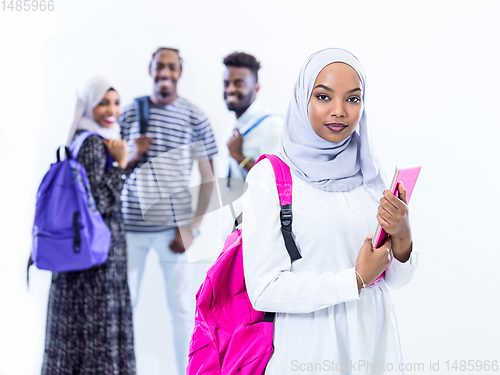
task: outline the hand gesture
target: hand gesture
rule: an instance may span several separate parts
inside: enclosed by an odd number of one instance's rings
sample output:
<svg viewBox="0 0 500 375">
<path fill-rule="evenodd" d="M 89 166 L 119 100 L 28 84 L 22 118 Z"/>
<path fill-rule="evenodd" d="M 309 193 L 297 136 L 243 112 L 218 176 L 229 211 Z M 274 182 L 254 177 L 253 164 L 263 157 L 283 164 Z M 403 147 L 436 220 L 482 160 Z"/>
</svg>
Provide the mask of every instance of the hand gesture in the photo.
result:
<svg viewBox="0 0 500 375">
<path fill-rule="evenodd" d="M 373 235 L 368 235 L 365 240 L 364 243 L 359 252 L 356 262 L 355 270 L 359 273 L 366 285 L 368 285 L 374 281 L 386 269 L 390 262 L 392 256 L 391 251 L 392 242 L 389 237 L 380 248 L 374 249 L 372 246 Z M 358 285 L 361 285 L 360 280 L 358 280 Z"/>
<path fill-rule="evenodd" d="M 119 164 L 122 169 L 126 169 L 128 159 L 128 155 L 126 141 L 121 139 L 117 140 L 108 139 L 104 139 L 103 142 L 109 153 L 112 158 Z"/>
<path fill-rule="evenodd" d="M 243 138 L 241 134 L 238 129 L 234 129 L 233 131 L 233 135 L 232 136 L 227 143 L 227 146 L 231 157 L 232 157 L 239 162 L 244 159 L 242 152 Z"/>
</svg>

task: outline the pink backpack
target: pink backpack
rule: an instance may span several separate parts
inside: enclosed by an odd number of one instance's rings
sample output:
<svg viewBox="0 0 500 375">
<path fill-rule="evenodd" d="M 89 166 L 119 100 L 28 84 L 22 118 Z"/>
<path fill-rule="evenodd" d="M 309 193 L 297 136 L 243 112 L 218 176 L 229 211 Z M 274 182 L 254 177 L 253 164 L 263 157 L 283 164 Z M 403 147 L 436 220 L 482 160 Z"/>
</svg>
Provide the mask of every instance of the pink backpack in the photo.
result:
<svg viewBox="0 0 500 375">
<path fill-rule="evenodd" d="M 210 269 L 196 296 L 196 304 L 195 325 L 189 348 L 189 362 L 186 375 L 262 375 L 267 364 L 273 352 L 273 322 L 275 313 L 257 311 L 253 309 L 247 294 L 244 277 L 242 254 L 242 242 L 241 229 L 237 229 L 227 237 L 221 254 Z M 292 261 L 302 258 L 292 237 L 292 214 L 291 210 L 292 198 L 292 180 L 288 166 L 277 156 L 264 154 L 256 162 L 266 158 L 271 162 L 275 175 L 281 207 L 282 232 L 286 247 Z"/>
</svg>

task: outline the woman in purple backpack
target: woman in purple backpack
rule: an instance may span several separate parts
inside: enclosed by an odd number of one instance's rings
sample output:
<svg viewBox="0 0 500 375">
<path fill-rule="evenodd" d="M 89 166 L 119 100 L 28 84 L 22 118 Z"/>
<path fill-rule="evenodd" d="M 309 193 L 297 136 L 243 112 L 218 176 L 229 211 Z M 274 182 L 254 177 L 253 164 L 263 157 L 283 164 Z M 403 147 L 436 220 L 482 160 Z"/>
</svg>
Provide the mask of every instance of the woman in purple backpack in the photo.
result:
<svg viewBox="0 0 500 375">
<path fill-rule="evenodd" d="M 365 76 L 360 62 L 348 51 L 333 48 L 319 51 L 311 56 L 301 70 L 286 117 L 278 156 L 290 167 L 293 184 L 292 191 L 293 235 L 302 258 L 292 263 L 281 234 L 280 207 L 273 169 L 268 160 L 263 160 L 251 170 L 247 178 L 248 190 L 244 196 L 243 259 L 247 292 L 255 310 L 276 312 L 274 323 L 274 352 L 265 371 L 266 375 L 277 375 L 293 373 L 310 374 L 333 372 L 344 374 L 402 374 L 403 361 L 396 318 L 387 287 L 398 288 L 410 282 L 417 265 L 417 254 L 413 249 L 404 186 L 398 185 L 400 200 L 388 191 L 381 175 L 379 163 L 371 142 L 365 110 Z M 379 223 L 391 237 L 379 248 L 373 249 L 370 235 Z M 377 279 L 384 271 L 385 277 Z"/>
<path fill-rule="evenodd" d="M 70 133 L 70 140 L 87 130 L 100 135 L 91 135 L 85 139 L 76 159 L 86 170 L 92 193 L 97 208 L 111 232 L 111 243 L 108 257 L 105 263 L 86 270 L 53 274 L 48 304 L 45 349 L 42 371 L 42 375 L 69 374 L 110 374 L 131 375 L 136 373 L 131 307 L 127 279 L 127 263 L 124 225 L 122 220 L 120 195 L 125 176 L 124 172 L 127 162 L 127 151 L 125 141 L 121 140 L 120 129 L 117 120 L 120 113 L 119 96 L 109 83 L 100 78 L 93 78 L 79 94 L 73 127 Z M 110 167 L 107 166 L 108 153 L 114 161 Z"/>
</svg>

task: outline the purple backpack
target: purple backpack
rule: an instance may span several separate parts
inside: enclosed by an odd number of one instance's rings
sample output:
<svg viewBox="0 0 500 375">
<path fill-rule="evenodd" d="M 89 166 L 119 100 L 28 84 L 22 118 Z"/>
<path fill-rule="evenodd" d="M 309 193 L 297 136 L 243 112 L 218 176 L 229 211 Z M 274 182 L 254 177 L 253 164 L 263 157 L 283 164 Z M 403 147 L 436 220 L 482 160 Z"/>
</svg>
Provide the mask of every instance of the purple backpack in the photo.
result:
<svg viewBox="0 0 500 375">
<path fill-rule="evenodd" d="M 196 306 L 195 325 L 189 348 L 189 362 L 186 375 L 262 375 L 267 364 L 273 352 L 273 322 L 275 313 L 257 311 L 253 309 L 246 290 L 243 267 L 241 229 L 237 229 L 227 237 L 221 254 L 210 269 L 196 296 Z M 291 204 L 292 180 L 288 166 L 276 156 L 264 154 L 255 162 L 266 158 L 271 162 L 276 180 L 281 208 L 281 229 L 287 250 L 292 261 L 302 258 L 292 237 L 292 219 Z"/>
<path fill-rule="evenodd" d="M 38 189 L 34 224 L 32 233 L 33 243 L 31 260 L 38 268 L 55 272 L 67 272 L 87 269 L 106 262 L 110 246 L 111 234 L 95 204 L 85 169 L 76 159 L 83 143 L 90 135 L 99 134 L 91 132 L 83 132 L 74 141 L 71 147 L 71 151 L 65 146 L 66 159 L 61 162 L 58 148 L 57 153 L 57 163 L 51 164 L 50 169 L 44 177 Z"/>
</svg>

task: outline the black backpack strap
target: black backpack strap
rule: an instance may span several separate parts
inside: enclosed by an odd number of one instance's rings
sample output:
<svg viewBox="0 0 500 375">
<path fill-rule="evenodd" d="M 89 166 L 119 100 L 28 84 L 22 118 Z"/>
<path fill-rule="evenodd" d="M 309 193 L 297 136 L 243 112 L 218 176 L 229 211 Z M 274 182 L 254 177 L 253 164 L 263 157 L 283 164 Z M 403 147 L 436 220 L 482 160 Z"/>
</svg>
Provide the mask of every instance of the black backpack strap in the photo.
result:
<svg viewBox="0 0 500 375">
<path fill-rule="evenodd" d="M 296 260 L 301 259 L 302 257 L 297 247 L 292 235 L 292 222 L 293 218 L 292 211 L 292 207 L 291 203 L 286 205 L 282 205 L 280 213 L 281 229 L 282 235 L 284 239 L 285 246 L 292 262 Z M 276 312 L 266 312 L 264 317 L 263 322 L 274 322 Z"/>
<path fill-rule="evenodd" d="M 278 190 L 281 209 L 280 210 L 281 231 L 284 241 L 286 249 L 290 257 L 292 263 L 297 260 L 302 258 L 292 234 L 292 224 L 293 218 L 291 196 L 292 180 L 289 168 L 280 158 L 275 155 L 269 155 L 265 154 L 260 156 L 256 163 L 260 162 L 264 158 L 268 158 L 272 164 L 277 184 L 285 184 L 283 185 L 278 185 Z M 264 317 L 263 322 L 273 322 L 276 314 L 275 312 L 266 312 Z"/>
<path fill-rule="evenodd" d="M 274 322 L 275 314 L 277 313 L 273 312 L 265 312 L 265 313 L 264 317 L 263 322 Z"/>
<path fill-rule="evenodd" d="M 146 132 L 149 120 L 149 96 L 145 96 L 134 99 L 135 106 L 136 118 L 139 123 L 140 127 L 140 134 L 145 134 Z"/>
<path fill-rule="evenodd" d="M 282 235 L 284 239 L 285 245 L 290 257 L 292 262 L 302 258 L 300 253 L 293 238 L 292 233 L 292 221 L 293 217 L 292 212 L 292 204 L 288 204 L 286 205 L 282 205 L 280 213 L 281 229 Z"/>
<path fill-rule="evenodd" d="M 67 159 L 71 159 L 73 158 L 70 150 L 68 147 L 64 147 Z M 61 147 L 59 147 L 56 152 L 57 162 L 59 162 L 61 161 L 60 152 Z"/>
<path fill-rule="evenodd" d="M 236 231 L 238 226 L 241 225 L 242 221 L 243 213 L 240 213 L 236 218 L 233 225 L 233 229 L 232 229 L 231 233 L 235 231 Z"/>
<path fill-rule="evenodd" d="M 27 266 L 27 286 L 29 290 L 29 270 L 31 266 L 33 263 L 31 255 L 31 252 L 30 254 Z"/>
</svg>

